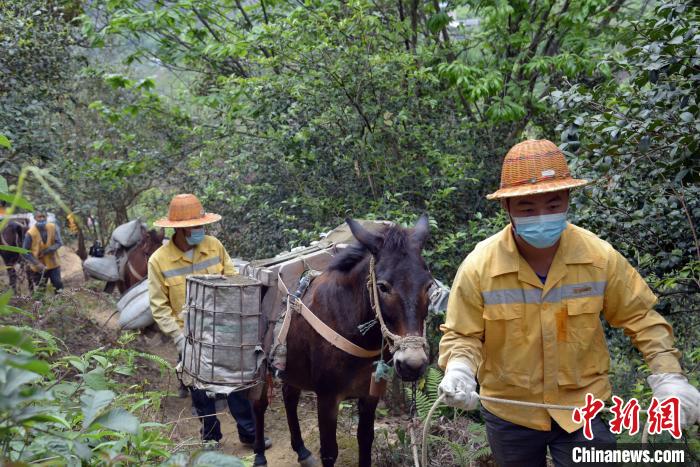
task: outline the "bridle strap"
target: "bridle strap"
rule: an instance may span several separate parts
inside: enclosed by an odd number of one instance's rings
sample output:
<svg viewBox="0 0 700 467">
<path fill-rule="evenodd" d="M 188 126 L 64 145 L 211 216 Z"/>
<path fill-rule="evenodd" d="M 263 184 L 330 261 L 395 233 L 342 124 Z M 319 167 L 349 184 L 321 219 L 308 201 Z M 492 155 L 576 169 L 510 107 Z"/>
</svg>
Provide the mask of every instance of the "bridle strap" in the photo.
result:
<svg viewBox="0 0 700 467">
<path fill-rule="evenodd" d="M 399 350 L 416 349 L 423 349 L 427 354 L 429 349 L 425 335 L 425 328 L 423 336 L 407 335 L 409 336 L 400 336 L 389 331 L 384 321 L 380 302 L 376 276 L 375 258 L 372 254 L 370 258 L 369 275 L 367 285 L 370 299 L 370 303 L 380 327 L 383 338 L 388 342 L 390 352 L 394 353 Z"/>
</svg>

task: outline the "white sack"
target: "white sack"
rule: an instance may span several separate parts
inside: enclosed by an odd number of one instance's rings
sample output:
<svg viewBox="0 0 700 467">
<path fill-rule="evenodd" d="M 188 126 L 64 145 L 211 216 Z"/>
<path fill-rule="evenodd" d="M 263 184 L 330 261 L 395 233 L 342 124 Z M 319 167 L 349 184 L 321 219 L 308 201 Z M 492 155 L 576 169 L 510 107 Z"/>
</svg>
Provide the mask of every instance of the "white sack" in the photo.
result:
<svg viewBox="0 0 700 467">
<path fill-rule="evenodd" d="M 119 280 L 119 270 L 115 256 L 107 255 L 103 257 L 88 257 L 83 264 L 83 268 L 90 277 L 110 282 Z"/>
<path fill-rule="evenodd" d="M 117 304 L 119 312 L 119 324 L 122 329 L 139 329 L 147 327 L 155 322 L 150 309 L 150 305 L 147 279 L 144 279 L 128 290 L 122 297 Z"/>
<path fill-rule="evenodd" d="M 128 248 L 134 245 L 141 240 L 142 234 L 142 223 L 139 218 L 119 226 L 112 233 L 111 239 L 117 242 L 124 247 Z"/>
</svg>

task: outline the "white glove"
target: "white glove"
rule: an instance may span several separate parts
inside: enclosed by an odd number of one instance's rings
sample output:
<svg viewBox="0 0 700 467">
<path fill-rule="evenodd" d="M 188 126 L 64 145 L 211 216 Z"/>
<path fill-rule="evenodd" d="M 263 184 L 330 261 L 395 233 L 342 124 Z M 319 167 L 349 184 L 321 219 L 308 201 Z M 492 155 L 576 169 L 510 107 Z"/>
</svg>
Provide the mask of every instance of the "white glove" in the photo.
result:
<svg viewBox="0 0 700 467">
<path fill-rule="evenodd" d="M 467 364 L 455 361 L 447 364 L 446 372 L 438 388 L 438 393 L 445 396 L 444 401 L 447 405 L 468 410 L 473 410 L 477 408 L 479 403 L 478 396 L 476 392 L 476 381 L 473 372 Z"/>
<path fill-rule="evenodd" d="M 653 396 L 661 401 L 669 397 L 677 397 L 680 403 L 681 421 L 680 419 L 681 428 L 687 428 L 695 424 L 700 422 L 700 392 L 688 382 L 687 378 L 681 374 L 675 373 L 651 374 L 647 379 L 648 383 L 652 390 Z"/>
<path fill-rule="evenodd" d="M 180 356 L 181 358 L 184 350 L 185 340 L 184 334 L 180 333 L 177 337 L 174 338 L 174 342 Z"/>
</svg>

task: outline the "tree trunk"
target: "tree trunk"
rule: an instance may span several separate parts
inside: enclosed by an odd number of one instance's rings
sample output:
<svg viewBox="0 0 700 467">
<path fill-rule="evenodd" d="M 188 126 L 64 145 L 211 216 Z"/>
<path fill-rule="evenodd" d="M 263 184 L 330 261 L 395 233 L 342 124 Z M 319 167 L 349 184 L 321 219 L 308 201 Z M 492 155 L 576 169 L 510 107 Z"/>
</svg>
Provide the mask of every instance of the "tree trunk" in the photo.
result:
<svg viewBox="0 0 700 467">
<path fill-rule="evenodd" d="M 115 222 L 116 226 L 122 225 L 123 224 L 129 221 L 128 216 L 127 207 L 122 205 L 119 205 L 115 206 Z"/>
<path fill-rule="evenodd" d="M 411 24 L 412 34 L 411 43 L 412 49 L 414 53 L 416 52 L 418 33 L 417 34 L 418 24 L 418 14 L 419 0 L 413 0 L 411 4 Z"/>
<path fill-rule="evenodd" d="M 78 229 L 78 248 L 76 252 L 77 255 L 84 261 L 88 256 L 86 248 L 84 235 L 82 229 Z"/>
</svg>

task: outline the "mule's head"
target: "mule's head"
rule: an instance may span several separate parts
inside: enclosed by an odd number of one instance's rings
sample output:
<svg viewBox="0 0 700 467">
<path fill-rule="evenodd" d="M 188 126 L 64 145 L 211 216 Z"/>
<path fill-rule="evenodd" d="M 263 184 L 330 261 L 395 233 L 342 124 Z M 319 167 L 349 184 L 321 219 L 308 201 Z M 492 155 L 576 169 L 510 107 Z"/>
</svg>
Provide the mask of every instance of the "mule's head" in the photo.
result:
<svg viewBox="0 0 700 467">
<path fill-rule="evenodd" d="M 421 254 L 429 230 L 428 217 L 423 215 L 412 230 L 396 226 L 390 227 L 382 232 L 371 232 L 352 219 L 347 219 L 347 223 L 356 239 L 374 256 L 377 286 L 382 316 L 389 331 L 399 336 L 423 336 L 425 320 L 427 316 L 429 299 L 428 290 L 432 283 L 433 279 Z M 397 373 L 404 381 L 415 381 L 424 373 L 428 363 L 428 356 L 422 346 L 412 346 L 395 351 L 394 364 Z"/>
<path fill-rule="evenodd" d="M 150 257 L 162 244 L 164 236 L 164 231 L 162 228 L 157 230 L 155 229 L 148 230 L 144 236 L 143 234 L 141 245 L 143 250 L 146 257 Z"/>
</svg>

